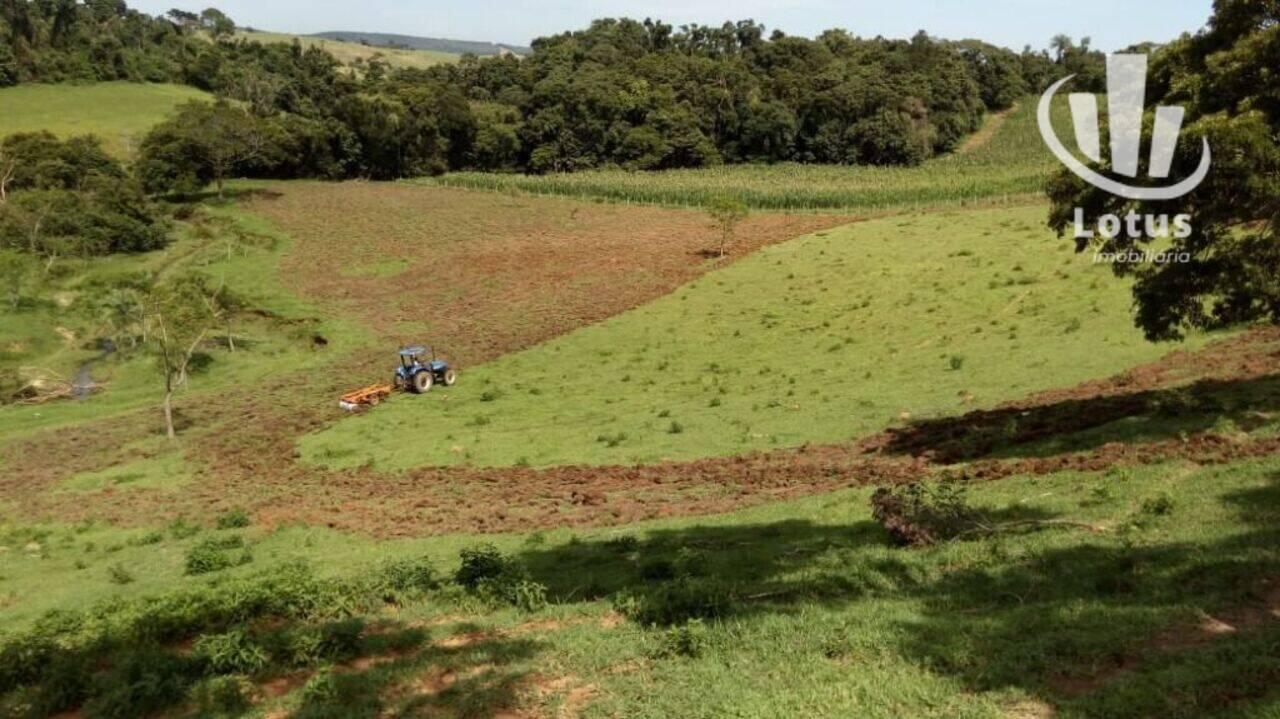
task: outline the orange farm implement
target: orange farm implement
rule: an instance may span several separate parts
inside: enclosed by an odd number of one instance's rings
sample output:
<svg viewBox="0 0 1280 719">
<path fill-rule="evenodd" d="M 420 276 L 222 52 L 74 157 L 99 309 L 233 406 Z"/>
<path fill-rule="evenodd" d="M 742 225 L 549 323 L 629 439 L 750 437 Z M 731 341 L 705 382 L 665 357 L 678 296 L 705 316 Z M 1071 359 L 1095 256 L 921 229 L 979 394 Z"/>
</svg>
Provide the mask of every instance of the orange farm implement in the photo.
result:
<svg viewBox="0 0 1280 719">
<path fill-rule="evenodd" d="M 339 406 L 348 411 L 357 411 L 366 407 L 376 406 L 381 400 L 389 396 L 393 390 L 393 386 L 389 384 L 375 384 L 349 392 L 341 396 Z"/>
<path fill-rule="evenodd" d="M 376 384 L 346 393 L 340 397 L 339 406 L 348 411 L 356 411 L 376 405 L 397 389 L 417 394 L 425 393 L 438 384 L 448 387 L 453 386 L 457 379 L 457 372 L 447 361 L 437 358 L 431 349 L 421 346 L 404 347 L 399 351 L 400 365 L 394 369 L 392 384 Z M 424 359 L 429 354 L 431 359 Z"/>
</svg>

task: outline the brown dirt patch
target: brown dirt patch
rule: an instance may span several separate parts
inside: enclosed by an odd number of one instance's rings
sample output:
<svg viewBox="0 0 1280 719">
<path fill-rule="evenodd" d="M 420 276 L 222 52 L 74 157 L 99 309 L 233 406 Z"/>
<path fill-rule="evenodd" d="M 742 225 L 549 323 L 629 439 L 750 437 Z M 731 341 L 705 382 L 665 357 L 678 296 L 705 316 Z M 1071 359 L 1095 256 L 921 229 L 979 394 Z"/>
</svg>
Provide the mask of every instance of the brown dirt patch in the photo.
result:
<svg viewBox="0 0 1280 719">
<path fill-rule="evenodd" d="M 596 686 L 589 684 L 581 684 L 579 678 L 573 676 L 551 677 L 536 677 L 532 684 L 532 690 L 537 697 L 544 702 L 550 697 L 561 697 L 556 715 L 556 719 L 575 719 L 588 704 L 597 691 Z"/>
<path fill-rule="evenodd" d="M 529 346 L 658 298 L 724 262 L 702 255 L 719 240 L 709 216 L 693 211 L 594 203 L 557 198 L 536 198 L 411 185 L 364 183 L 300 183 L 281 186 L 281 195 L 252 201 L 249 206 L 295 239 L 282 268 L 287 287 L 301 296 L 361 321 L 387 339 L 399 342 L 431 340 L 465 366 Z M 851 221 L 850 217 L 756 213 L 739 225 L 735 255 L 740 256 L 766 245 Z"/>
</svg>

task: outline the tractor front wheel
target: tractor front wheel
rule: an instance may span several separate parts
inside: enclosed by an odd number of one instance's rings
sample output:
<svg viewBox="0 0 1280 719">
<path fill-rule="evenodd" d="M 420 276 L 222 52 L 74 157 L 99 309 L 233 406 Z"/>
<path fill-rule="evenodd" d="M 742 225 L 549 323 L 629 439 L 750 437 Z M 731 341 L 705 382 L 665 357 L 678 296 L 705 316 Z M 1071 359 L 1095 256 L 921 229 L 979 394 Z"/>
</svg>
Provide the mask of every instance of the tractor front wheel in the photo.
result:
<svg viewBox="0 0 1280 719">
<path fill-rule="evenodd" d="M 413 387 L 415 392 L 421 394 L 430 390 L 433 384 L 433 377 L 431 372 L 427 371 L 420 371 L 413 378 Z"/>
<path fill-rule="evenodd" d="M 403 391 L 406 387 L 405 381 L 403 377 L 397 372 L 393 377 L 393 384 L 394 388 L 398 391 Z"/>
<path fill-rule="evenodd" d="M 443 384 L 446 386 L 453 386 L 457 380 L 457 372 L 453 369 L 447 369 L 443 375 Z"/>
</svg>

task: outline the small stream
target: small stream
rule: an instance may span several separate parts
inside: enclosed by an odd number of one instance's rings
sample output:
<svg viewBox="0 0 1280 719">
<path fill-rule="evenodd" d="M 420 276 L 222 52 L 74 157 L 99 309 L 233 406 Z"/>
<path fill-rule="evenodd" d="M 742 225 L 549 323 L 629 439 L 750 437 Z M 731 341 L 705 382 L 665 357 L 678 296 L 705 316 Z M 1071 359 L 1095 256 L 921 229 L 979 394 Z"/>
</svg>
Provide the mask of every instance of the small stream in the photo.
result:
<svg viewBox="0 0 1280 719">
<path fill-rule="evenodd" d="M 82 400 L 88 397 L 94 384 L 91 373 L 91 369 L 94 364 L 103 360 L 115 352 L 117 348 L 112 340 L 103 338 L 99 342 L 99 354 L 93 358 L 83 363 L 78 369 L 72 383 L 72 395 L 75 399 Z"/>
</svg>

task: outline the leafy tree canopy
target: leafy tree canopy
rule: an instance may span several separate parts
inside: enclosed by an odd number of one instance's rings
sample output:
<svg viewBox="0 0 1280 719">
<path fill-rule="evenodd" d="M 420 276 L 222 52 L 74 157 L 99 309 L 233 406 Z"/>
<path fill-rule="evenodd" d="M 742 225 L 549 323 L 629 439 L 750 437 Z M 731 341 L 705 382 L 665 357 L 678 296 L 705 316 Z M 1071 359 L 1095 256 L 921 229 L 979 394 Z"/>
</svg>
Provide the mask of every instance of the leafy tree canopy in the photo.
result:
<svg viewBox="0 0 1280 719">
<path fill-rule="evenodd" d="M 1176 339 L 1189 329 L 1211 329 L 1260 320 L 1280 321 L 1280 245 L 1277 241 L 1277 225 L 1280 221 L 1280 87 L 1274 80 L 1275 69 L 1280 66 L 1280 3 L 1275 0 L 1216 0 L 1208 28 L 1194 36 L 1186 36 L 1158 51 L 1153 58 L 1147 98 L 1152 105 L 1183 105 L 1187 114 L 1169 178 L 1189 177 L 1200 162 L 1202 138 L 1208 138 L 1214 163 L 1206 181 L 1190 194 L 1170 201 L 1128 201 L 1092 187 L 1064 170 L 1052 181 L 1048 192 L 1053 201 L 1050 224 L 1062 233 L 1072 228 L 1077 207 L 1091 226 L 1103 215 L 1189 215 L 1191 228 L 1186 237 L 1172 237 L 1172 252 L 1187 260 L 1161 263 L 1115 263 L 1116 274 L 1133 278 L 1137 325 L 1153 340 Z M 1142 232 L 1135 238 L 1123 231 L 1118 237 L 1078 241 L 1079 248 L 1121 253 L 1145 249 L 1150 240 Z"/>
</svg>

